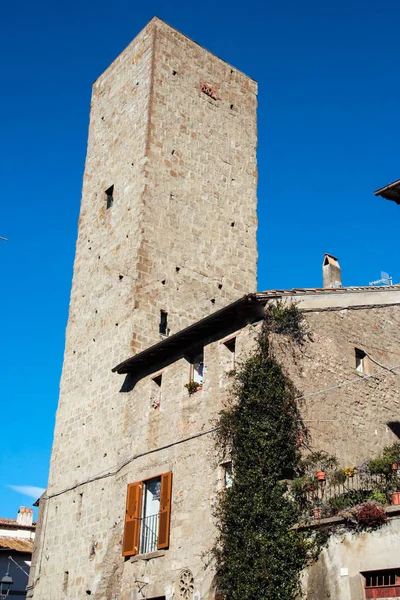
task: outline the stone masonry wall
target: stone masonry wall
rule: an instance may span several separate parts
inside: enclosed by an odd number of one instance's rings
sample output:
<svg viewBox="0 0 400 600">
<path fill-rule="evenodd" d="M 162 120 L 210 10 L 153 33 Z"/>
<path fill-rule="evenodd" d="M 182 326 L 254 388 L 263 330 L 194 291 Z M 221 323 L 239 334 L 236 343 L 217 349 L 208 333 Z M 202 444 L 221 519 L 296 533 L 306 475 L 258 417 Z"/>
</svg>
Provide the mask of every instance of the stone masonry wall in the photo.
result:
<svg viewBox="0 0 400 600">
<path fill-rule="evenodd" d="M 393 517 L 381 528 L 375 531 L 355 534 L 338 527 L 335 534 L 331 536 L 328 544 L 321 554 L 318 561 L 310 568 L 304 578 L 303 585 L 307 600 L 361 600 L 365 597 L 363 572 L 391 569 L 398 569 L 398 558 L 400 550 L 400 520 L 398 515 Z"/>
<path fill-rule="evenodd" d="M 308 397 L 303 402 L 303 415 L 310 434 L 313 448 L 337 455 L 342 466 L 356 465 L 378 453 L 383 447 L 396 441 L 397 437 L 387 424 L 399 421 L 400 391 L 399 371 L 392 373 L 366 358 L 366 374 L 372 375 L 370 379 L 362 379 L 355 368 L 355 348 L 363 349 L 382 365 L 392 367 L 400 365 L 400 305 L 356 309 L 328 310 L 304 313 L 311 333 L 303 348 L 294 349 L 286 340 L 278 337 L 275 341 L 277 355 L 302 395 L 307 395 L 319 390 L 334 387 L 334 389 Z M 335 387 L 345 383 L 342 387 Z"/>
<path fill-rule="evenodd" d="M 95 445 L 106 435 L 113 438 L 119 427 L 117 391 L 110 370 L 117 363 L 160 339 L 158 328 L 161 309 L 167 310 L 172 333 L 213 311 L 219 305 L 240 297 L 245 289 L 254 289 L 256 252 L 255 83 L 155 18 L 94 84 L 87 156 L 60 397 L 52 459 L 49 486 L 74 482 L 100 465 L 98 455 L 87 451 L 87 445 Z M 205 120 L 201 117 L 209 102 L 199 95 L 200 78 L 209 78 L 210 71 L 222 83 L 223 77 L 232 82 L 231 100 L 236 102 L 236 112 L 228 113 L 225 104 Z M 163 36 L 170 44 L 179 75 L 174 76 L 169 66 L 166 75 L 182 88 L 169 102 L 168 110 L 162 111 L 159 91 L 170 55 L 165 47 L 155 51 Z M 222 179 L 221 155 L 232 163 L 232 168 L 227 168 L 238 183 Z M 205 201 L 200 181 L 206 172 L 210 190 L 219 197 Z M 106 210 L 105 191 L 114 184 L 114 205 Z M 190 118 L 190 133 L 203 140 L 195 143 L 191 135 L 182 137 L 182 124 Z M 120 450 L 111 442 L 107 457 L 114 462 Z M 179 161 L 179 177 L 163 163 Z M 241 144 L 244 153 L 234 155 L 228 150 Z M 105 422 L 109 424 L 106 434 L 99 435 Z M 190 105 L 190 95 L 200 106 Z M 186 105 L 186 119 L 180 116 Z M 175 147 L 177 157 L 169 156 Z M 230 226 L 235 212 L 235 227 Z"/>
<path fill-rule="evenodd" d="M 218 412 L 228 396 L 233 380 L 228 374 L 232 367 L 232 355 L 224 344 L 225 336 L 234 332 L 216 332 L 214 340 L 205 343 L 205 378 L 203 389 L 190 396 L 184 386 L 189 378 L 189 363 L 183 358 L 171 358 L 171 364 L 140 379 L 132 390 L 118 395 L 119 419 L 115 424 L 104 423 L 99 435 L 100 439 L 108 426 L 115 427 L 119 454 L 114 464 L 92 471 L 99 478 L 65 492 L 55 486 L 49 493 L 60 493 L 46 502 L 43 511 L 42 553 L 37 558 L 34 598 L 60 600 L 65 598 L 80 600 L 89 594 L 96 599 L 138 600 L 142 598 L 179 598 L 178 580 L 182 569 L 189 568 L 193 574 L 196 599 L 214 599 L 213 569 L 209 562 L 214 530 L 212 507 L 221 484 L 222 472 L 215 455 L 211 430 Z M 298 388 L 302 396 L 357 379 L 353 352 L 355 346 L 364 348 L 385 365 L 398 365 L 399 305 L 304 313 L 309 329 L 309 337 L 300 349 L 283 336 L 273 336 L 274 350 Z M 368 365 L 370 378 L 304 399 L 303 413 L 312 434 L 311 447 L 336 454 L 342 465 L 354 464 L 371 456 L 396 438 L 385 424 L 397 418 L 399 377 L 375 365 Z M 173 471 L 170 546 L 152 558 L 140 556 L 124 560 L 121 553 L 127 484 L 153 477 L 167 471 Z M 260 324 L 247 326 L 237 333 L 236 358 L 238 364 L 251 353 Z M 108 446 L 100 440 L 96 451 L 99 458 L 107 454 Z M 162 377 L 161 391 L 152 379 L 161 373 Z M 115 384 L 121 386 L 122 376 L 114 375 Z M 154 408 L 154 398 L 160 401 L 159 408 Z M 378 567 L 385 563 L 382 555 Z"/>
<path fill-rule="evenodd" d="M 213 599 L 213 572 L 208 560 L 213 537 L 212 504 L 221 483 L 221 471 L 215 460 L 211 433 L 207 434 L 231 386 L 229 351 L 217 336 L 205 348 L 206 379 L 202 390 L 188 397 L 189 362 L 179 356 L 163 369 L 160 408 L 153 408 L 154 395 L 160 393 L 152 379 L 157 372 L 142 378 L 130 392 L 123 392 L 123 378 L 111 372 L 111 368 L 134 353 L 159 340 L 158 326 L 160 309 L 167 310 L 172 333 L 255 288 L 255 208 L 256 84 L 165 24 L 155 18 L 94 84 L 88 147 L 65 354 L 47 498 L 41 502 L 41 533 L 31 577 L 34 600 L 81 600 L 89 596 L 99 599 L 179 598 L 177 580 L 182 569 L 189 568 L 194 575 L 196 598 Z M 276 352 L 302 396 L 355 379 L 354 347 L 364 348 L 386 366 L 400 363 L 398 354 L 399 306 L 305 312 L 311 336 L 300 349 L 279 336 L 273 340 Z M 303 411 L 315 448 L 335 453 L 343 465 L 357 463 L 396 439 L 386 423 L 397 419 L 399 377 L 373 364 L 368 365 L 372 378 L 306 398 Z M 173 475 L 170 547 L 153 559 L 123 559 L 121 551 L 127 484 L 171 470 Z M 237 351 L 240 360 L 250 351 L 257 327 L 247 326 L 238 334 Z M 114 205 L 107 211 L 104 192 L 114 184 Z"/>
<path fill-rule="evenodd" d="M 256 128 L 257 84 L 252 80 L 161 21 L 154 20 L 154 47 L 145 170 L 146 181 L 141 219 L 144 234 L 139 252 L 137 297 L 132 349 L 137 351 L 155 342 L 161 309 L 167 311 L 171 333 L 175 332 L 256 288 L 256 229 L 257 225 L 256 208 L 257 167 L 256 162 L 257 132 Z M 215 91 L 215 99 L 200 90 L 203 82 Z"/>
<path fill-rule="evenodd" d="M 171 434 L 194 429 L 210 416 L 202 410 L 210 404 L 194 407 L 193 424 L 187 423 L 186 389 L 175 400 L 179 410 L 167 420 L 144 418 L 142 402 L 149 402 L 148 390 L 138 385 L 131 394 L 121 393 L 122 379 L 111 373 L 111 367 L 160 339 L 158 328 L 161 308 L 168 311 L 168 326 L 174 332 L 255 288 L 256 238 L 256 83 L 155 18 L 98 79 L 93 86 L 89 135 L 63 370 L 47 494 L 49 499 L 41 502 L 42 533 L 31 578 L 34 599 L 81 599 L 90 593 L 98 598 L 118 597 L 124 565 L 121 555 L 121 530 L 127 481 L 136 480 L 151 466 L 145 460 L 115 474 L 115 468 L 134 454 L 174 438 Z M 214 104 L 218 109 L 208 108 L 209 96 L 199 92 L 201 80 L 212 82 L 224 96 Z M 161 466 L 176 461 L 177 450 L 158 457 Z M 114 185 L 114 204 L 107 210 L 105 191 Z M 192 468 L 189 458 L 182 462 L 182 473 L 189 473 Z M 177 485 L 190 485 L 178 473 Z M 173 423 L 181 410 L 179 427 Z M 175 84 L 176 94 L 168 91 Z M 174 62 L 177 75 L 170 70 Z"/>
<path fill-rule="evenodd" d="M 131 392 L 119 394 L 122 416 L 116 441 L 120 450 L 119 460 L 110 469 L 97 468 L 95 481 L 84 482 L 69 490 L 54 487 L 48 490 L 50 498 L 41 505 L 41 519 L 44 523 L 41 538 L 41 546 L 32 578 L 33 598 L 47 600 L 82 599 L 89 595 L 96 599 L 136 600 L 162 596 L 179 598 L 178 581 L 182 569 L 187 568 L 194 574 L 196 598 L 213 598 L 213 571 L 209 564 L 214 528 L 211 508 L 222 485 L 222 471 L 215 457 L 212 430 L 219 409 L 229 393 L 233 380 L 228 374 L 232 367 L 232 355 L 219 338 L 205 346 L 206 372 L 203 390 L 189 396 L 185 386 L 189 378 L 190 365 L 184 357 L 176 360 L 162 370 L 162 388 L 158 388 L 153 379 L 161 371 L 156 371 L 140 380 Z M 157 553 L 156 557 L 125 559 L 121 556 L 127 484 L 153 477 L 167 471 L 173 471 L 170 549 Z M 255 331 L 251 326 L 241 331 L 237 341 L 238 356 L 250 345 Z M 100 442 L 97 451 L 99 458 L 107 453 L 107 445 Z M 121 376 L 113 374 L 116 384 L 120 384 Z M 159 408 L 154 408 L 154 398 L 160 401 Z M 108 426 L 105 422 L 100 436 Z"/>
<path fill-rule="evenodd" d="M 155 31 L 153 91 L 151 110 L 143 220 L 146 236 L 141 249 L 150 272 L 143 276 L 144 291 L 140 299 L 144 303 L 142 329 L 148 328 L 147 323 L 152 318 L 153 330 L 157 328 L 161 307 L 171 315 L 171 331 L 176 332 L 191 322 L 203 317 L 240 296 L 256 290 L 256 195 L 257 175 L 256 156 L 257 132 L 256 128 L 257 86 L 255 82 L 160 21 Z M 215 99 L 200 90 L 203 82 L 215 91 Z"/>
</svg>

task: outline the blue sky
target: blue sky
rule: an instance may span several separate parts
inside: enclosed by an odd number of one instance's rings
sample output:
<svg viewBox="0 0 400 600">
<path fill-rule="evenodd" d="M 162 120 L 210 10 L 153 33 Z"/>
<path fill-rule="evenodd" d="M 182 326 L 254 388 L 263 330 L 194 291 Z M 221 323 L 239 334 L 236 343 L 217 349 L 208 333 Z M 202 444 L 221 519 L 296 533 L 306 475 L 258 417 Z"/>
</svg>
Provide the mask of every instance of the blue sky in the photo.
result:
<svg viewBox="0 0 400 600">
<path fill-rule="evenodd" d="M 1 292 L 0 390 L 3 415 L 2 431 L 0 517 L 14 517 L 20 504 L 30 505 L 32 498 L 8 486 L 46 486 L 61 368 L 87 135 L 91 84 L 155 14 L 259 81 L 259 289 L 321 286 L 321 258 L 325 251 L 339 256 L 345 285 L 364 285 L 386 271 L 400 282 L 399 250 L 396 231 L 400 218 L 400 206 L 373 196 L 374 190 L 400 177 L 398 143 L 399 122 L 398 31 L 400 12 L 399 0 L 322 3 L 312 0 L 249 1 L 244 4 L 231 0 L 193 2 L 149 0 L 145 3 L 98 0 L 8 3 L 2 8 L 1 63 L 1 175 L 0 234 L 10 239 L 0 244 Z"/>
</svg>

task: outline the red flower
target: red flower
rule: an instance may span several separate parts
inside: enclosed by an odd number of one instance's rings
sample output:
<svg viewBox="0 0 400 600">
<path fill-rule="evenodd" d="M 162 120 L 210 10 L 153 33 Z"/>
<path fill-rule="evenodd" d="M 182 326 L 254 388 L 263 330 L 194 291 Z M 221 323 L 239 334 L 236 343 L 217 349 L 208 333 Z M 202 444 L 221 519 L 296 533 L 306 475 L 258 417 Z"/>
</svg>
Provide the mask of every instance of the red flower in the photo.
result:
<svg viewBox="0 0 400 600">
<path fill-rule="evenodd" d="M 374 527 L 383 524 L 388 518 L 382 506 L 376 503 L 370 502 L 356 507 L 356 517 L 359 524 L 371 527 Z"/>
</svg>

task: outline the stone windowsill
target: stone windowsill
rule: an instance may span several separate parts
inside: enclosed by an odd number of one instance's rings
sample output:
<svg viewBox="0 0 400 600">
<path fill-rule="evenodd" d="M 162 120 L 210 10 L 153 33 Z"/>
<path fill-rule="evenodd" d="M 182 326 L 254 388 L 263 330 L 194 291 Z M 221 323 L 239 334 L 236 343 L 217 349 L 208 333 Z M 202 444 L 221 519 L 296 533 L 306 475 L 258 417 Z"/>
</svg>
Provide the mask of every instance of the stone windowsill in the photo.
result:
<svg viewBox="0 0 400 600">
<path fill-rule="evenodd" d="M 165 551 L 161 550 L 154 552 L 136 555 L 130 558 L 130 562 L 136 562 L 142 560 L 150 560 L 154 558 L 157 558 L 162 557 L 165 555 Z"/>
</svg>

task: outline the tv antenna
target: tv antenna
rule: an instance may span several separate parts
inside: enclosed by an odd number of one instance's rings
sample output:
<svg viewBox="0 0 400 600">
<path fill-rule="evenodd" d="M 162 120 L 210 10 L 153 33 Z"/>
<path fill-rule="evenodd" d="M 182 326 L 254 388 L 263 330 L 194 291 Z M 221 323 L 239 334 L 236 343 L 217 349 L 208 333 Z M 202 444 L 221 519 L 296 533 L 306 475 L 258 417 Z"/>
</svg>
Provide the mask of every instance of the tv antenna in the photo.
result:
<svg viewBox="0 0 400 600">
<path fill-rule="evenodd" d="M 393 282 L 392 277 L 390 277 L 388 273 L 381 271 L 381 279 L 370 282 L 369 285 L 374 286 L 378 286 L 380 285 L 385 286 L 389 286 L 393 285 Z"/>
</svg>

